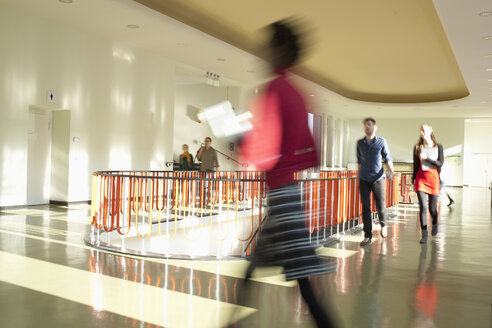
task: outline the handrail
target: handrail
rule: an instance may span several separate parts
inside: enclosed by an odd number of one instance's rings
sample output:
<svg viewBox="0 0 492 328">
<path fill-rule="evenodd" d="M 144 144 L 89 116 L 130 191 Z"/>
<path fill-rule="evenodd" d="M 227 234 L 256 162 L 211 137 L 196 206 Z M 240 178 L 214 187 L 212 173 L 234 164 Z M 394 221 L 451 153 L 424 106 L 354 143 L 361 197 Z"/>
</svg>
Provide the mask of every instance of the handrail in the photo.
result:
<svg viewBox="0 0 492 328">
<path fill-rule="evenodd" d="M 249 167 L 249 164 L 245 162 L 243 163 L 242 163 L 230 156 L 214 148 L 216 151 L 218 153 L 226 157 L 228 159 L 226 160 L 231 160 L 244 167 Z"/>
<path fill-rule="evenodd" d="M 92 228 L 91 243 L 97 245 L 101 244 L 101 233 L 119 235 L 121 239 L 132 237 L 141 238 L 143 246 L 146 239 L 157 237 L 163 242 L 169 243 L 173 240 L 184 240 L 190 243 L 203 243 L 205 237 L 206 242 L 218 245 L 234 245 L 241 248 L 240 254 L 245 255 L 253 252 L 264 222 L 267 191 L 264 172 L 248 171 L 227 171 L 206 173 L 193 171 L 100 171 L 93 174 L 91 221 Z M 358 184 L 357 172 L 350 171 L 327 172 L 322 170 L 317 177 L 303 178 L 301 174 L 295 174 L 300 188 L 305 212 L 305 223 L 313 243 L 322 243 L 332 236 L 350 230 L 359 225 L 362 212 Z M 400 176 L 396 175 L 394 181 L 386 180 L 386 206 L 391 207 L 398 203 L 401 195 L 400 186 Z M 371 205 L 372 213 L 376 212 L 375 203 L 372 198 Z M 222 246 L 216 246 L 220 249 L 226 249 Z"/>
<path fill-rule="evenodd" d="M 236 178 L 238 179 L 230 178 L 219 178 L 221 179 L 213 178 L 184 177 L 170 176 L 153 176 L 152 178 L 158 179 L 169 180 L 185 180 L 187 181 L 191 180 L 196 181 L 217 181 L 217 180 L 229 182 L 247 182 L 256 181 L 265 182 L 265 179 L 252 179 Z M 125 177 L 131 178 L 140 177 L 145 177 L 143 176 L 137 176 L 128 174 L 108 173 L 108 171 L 97 171 L 92 174 L 102 176 Z M 341 178 L 296 178 L 296 181 L 307 181 L 305 182 L 314 181 L 321 181 L 338 180 Z M 155 172 L 197 172 L 199 171 L 152 171 Z M 345 177 L 343 179 L 355 180 L 359 177 Z M 239 172 L 237 171 L 217 171 L 213 173 L 228 172 Z M 136 172 L 147 172 L 145 171 L 133 171 Z M 256 172 L 254 171 L 245 171 L 248 172 Z M 200 173 L 204 173 L 206 172 L 198 172 Z"/>
</svg>

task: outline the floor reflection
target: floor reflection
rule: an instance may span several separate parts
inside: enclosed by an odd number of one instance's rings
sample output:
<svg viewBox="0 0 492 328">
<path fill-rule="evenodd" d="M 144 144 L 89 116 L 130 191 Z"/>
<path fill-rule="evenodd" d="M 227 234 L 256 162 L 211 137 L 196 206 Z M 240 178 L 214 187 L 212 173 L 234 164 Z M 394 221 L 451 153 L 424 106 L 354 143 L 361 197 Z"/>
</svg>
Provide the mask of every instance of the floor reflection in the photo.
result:
<svg viewBox="0 0 492 328">
<path fill-rule="evenodd" d="M 96 273 L 113 276 L 126 280 L 140 283 L 192 295 L 229 303 L 237 304 L 237 291 L 239 279 L 201 271 L 169 264 L 165 262 L 161 263 L 126 257 L 122 257 L 93 250 L 89 259 L 89 271 Z"/>
<path fill-rule="evenodd" d="M 13 326 L 36 326 L 41 316 L 45 326 L 58 327 L 62 323 L 76 323 L 84 327 L 157 327 L 156 321 L 166 327 L 219 327 L 229 318 L 232 308 L 238 305 L 252 310 L 232 324 L 237 327 L 313 327 L 312 320 L 296 286 L 279 282 L 280 277 L 252 281 L 245 301 L 240 300 L 242 278 L 240 272 L 246 262 L 231 262 L 165 261 L 148 258 L 125 257 L 88 248 L 81 241 L 81 235 L 88 232 L 88 207 L 64 208 L 53 206 L 41 206 L 20 210 L 0 210 L 0 250 L 5 258 L 14 258 L 25 264 L 38 265 L 49 270 L 38 270 L 24 278 L 15 280 L 14 274 L 4 275 L 18 282 L 0 281 L 0 316 Z M 491 327 L 492 271 L 492 216 L 489 190 L 467 188 L 453 190 L 456 203 L 453 208 L 441 207 L 439 234 L 422 247 L 419 243 L 418 208 L 412 205 L 400 205 L 398 211 L 401 215 L 389 220 L 388 239 L 380 239 L 378 230 L 371 246 L 362 249 L 358 246 L 363 234 L 347 235 L 323 257 L 337 271 L 326 275 L 313 277 L 312 282 L 317 296 L 328 310 L 332 305 L 336 314 L 340 315 L 340 327 L 413 327 Z M 32 279 L 42 277 L 65 277 L 65 282 L 83 283 L 64 272 L 80 274 L 88 284 L 79 290 L 79 294 L 92 296 L 87 304 L 82 302 L 69 290 L 59 292 L 62 281 L 40 281 L 34 289 L 29 284 Z M 135 310 L 117 314 L 121 299 L 132 300 L 131 306 Z M 9 272 L 23 267 L 19 265 L 9 265 Z M 161 320 L 150 321 L 155 313 L 161 316 Z M 99 279 L 91 278 L 96 273 Z"/>
<path fill-rule="evenodd" d="M 418 279 L 414 294 L 414 305 L 415 313 L 412 326 L 416 328 L 435 327 L 434 317 L 436 311 L 438 296 L 438 291 L 436 279 L 436 273 L 438 249 L 437 243 L 433 240 L 431 243 L 430 260 L 427 265 L 427 258 L 428 248 L 427 243 L 421 246 L 417 275 Z"/>
<path fill-rule="evenodd" d="M 381 327 L 382 315 L 383 315 L 380 302 L 380 289 L 383 278 L 384 272 L 385 255 L 380 252 L 381 244 L 376 248 L 362 249 L 360 253 L 360 258 L 361 264 L 357 267 L 360 279 L 357 291 L 357 297 L 353 309 L 353 313 L 351 323 L 351 327 Z"/>
</svg>

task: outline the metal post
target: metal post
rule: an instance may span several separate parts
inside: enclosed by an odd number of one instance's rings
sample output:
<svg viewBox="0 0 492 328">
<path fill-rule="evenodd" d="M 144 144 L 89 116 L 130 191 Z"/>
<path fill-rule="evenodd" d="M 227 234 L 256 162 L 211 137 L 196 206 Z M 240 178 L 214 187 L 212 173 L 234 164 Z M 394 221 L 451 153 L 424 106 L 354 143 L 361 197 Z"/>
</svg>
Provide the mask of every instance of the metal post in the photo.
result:
<svg viewBox="0 0 492 328">
<path fill-rule="evenodd" d="M 334 244 L 335 243 L 339 242 L 339 234 L 335 235 L 333 230 L 334 218 L 333 209 L 334 211 L 334 180 L 331 178 L 326 178 L 328 179 L 326 180 L 331 182 L 331 202 L 330 209 L 331 213 L 330 226 L 330 235 L 327 239 L 324 245 L 324 247 L 328 247 Z M 337 225 L 337 231 L 338 229 L 338 223 Z"/>
<path fill-rule="evenodd" d="M 334 220 L 333 216 L 334 198 L 334 180 L 330 180 L 332 181 L 331 186 L 332 184 L 331 201 L 331 225 L 330 230 L 332 237 L 333 235 L 333 218 Z"/>
<path fill-rule="evenodd" d="M 324 199 L 324 216 L 323 233 L 323 238 L 325 242 L 326 240 L 326 234 L 327 226 L 326 228 L 327 212 L 327 181 L 324 181 L 325 188 Z"/>
<path fill-rule="evenodd" d="M 313 223 L 313 184 L 311 181 L 309 188 L 309 207 L 310 211 L 309 212 L 309 242 L 313 241 L 311 239 L 312 236 L 311 231 L 311 230 Z"/>
<path fill-rule="evenodd" d="M 340 182 L 341 180 L 339 179 L 337 180 L 338 184 L 337 204 L 337 213 L 339 217 L 340 215 Z M 340 233 L 340 225 L 341 224 L 337 223 L 337 235 L 341 234 Z"/>
<path fill-rule="evenodd" d="M 319 235 L 320 213 L 320 193 L 320 181 L 318 181 L 317 187 L 318 185 L 317 200 L 317 211 L 316 215 L 317 219 L 317 244 L 319 244 Z"/>
</svg>

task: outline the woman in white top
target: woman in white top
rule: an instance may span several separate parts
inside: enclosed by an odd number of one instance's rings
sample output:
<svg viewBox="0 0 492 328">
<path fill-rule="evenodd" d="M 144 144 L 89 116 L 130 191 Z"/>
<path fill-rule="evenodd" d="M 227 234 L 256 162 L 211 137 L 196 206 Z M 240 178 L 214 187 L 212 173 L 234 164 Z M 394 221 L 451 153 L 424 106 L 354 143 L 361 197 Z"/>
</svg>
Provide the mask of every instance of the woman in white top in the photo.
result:
<svg viewBox="0 0 492 328">
<path fill-rule="evenodd" d="M 438 212 L 437 207 L 440 191 L 440 186 L 439 171 L 443 164 L 444 160 L 444 155 L 443 148 L 436 140 L 432 128 L 429 124 L 421 125 L 419 143 L 415 146 L 413 160 L 414 164 L 413 177 L 414 186 L 418 197 L 420 210 L 419 216 L 422 233 L 422 237 L 419 243 L 426 243 L 428 234 L 427 229 L 427 212 L 429 209 L 432 219 L 432 235 L 435 236 L 438 231 Z"/>
</svg>

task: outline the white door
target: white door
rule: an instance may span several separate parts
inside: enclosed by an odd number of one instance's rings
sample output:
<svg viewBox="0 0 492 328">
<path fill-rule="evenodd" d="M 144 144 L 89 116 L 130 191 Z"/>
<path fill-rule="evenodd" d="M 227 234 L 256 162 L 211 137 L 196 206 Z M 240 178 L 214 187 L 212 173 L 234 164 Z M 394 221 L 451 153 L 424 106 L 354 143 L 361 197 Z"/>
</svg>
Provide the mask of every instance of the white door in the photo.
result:
<svg viewBox="0 0 492 328">
<path fill-rule="evenodd" d="M 492 156 L 490 155 L 488 155 L 487 166 L 487 187 L 490 186 L 490 185 L 492 181 Z"/>
<path fill-rule="evenodd" d="M 27 185 L 27 205 L 49 204 L 50 196 L 51 159 L 51 141 L 50 114 L 49 112 L 30 110 L 29 115 L 28 146 Z"/>
<path fill-rule="evenodd" d="M 469 173 L 470 181 L 469 185 L 475 187 L 487 187 L 487 155 L 483 154 L 472 154 L 470 158 L 470 171 Z"/>
</svg>

